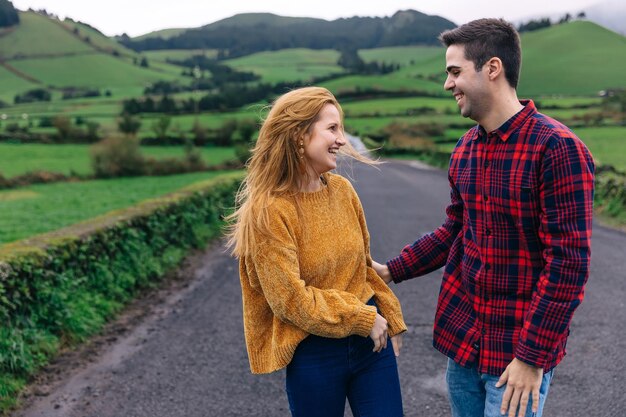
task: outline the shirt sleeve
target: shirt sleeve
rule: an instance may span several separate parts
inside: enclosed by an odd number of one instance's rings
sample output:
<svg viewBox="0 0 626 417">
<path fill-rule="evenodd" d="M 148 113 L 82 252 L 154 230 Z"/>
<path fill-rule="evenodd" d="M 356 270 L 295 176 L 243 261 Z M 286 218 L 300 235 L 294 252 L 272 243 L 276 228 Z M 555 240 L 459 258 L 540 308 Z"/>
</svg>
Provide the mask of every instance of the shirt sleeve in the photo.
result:
<svg viewBox="0 0 626 417">
<path fill-rule="evenodd" d="M 311 334 L 332 338 L 340 338 L 355 334 L 365 337 L 369 336 L 375 320 L 376 308 L 365 304 L 349 292 L 331 289 L 321 289 L 306 285 L 305 281 L 300 278 L 300 274 L 295 235 L 287 216 L 280 209 L 270 210 L 270 225 L 272 237 L 258 244 L 258 251 L 252 256 L 252 260 L 260 288 L 274 314 L 278 319 L 292 324 Z"/>
<path fill-rule="evenodd" d="M 372 261 L 370 249 L 370 237 L 363 208 L 361 202 L 353 188 L 352 191 L 353 195 L 352 202 L 358 216 L 363 238 L 366 259 L 367 275 L 366 280 L 374 292 L 375 300 L 381 314 L 388 321 L 388 335 L 393 336 L 405 332 L 407 328 L 403 318 L 400 302 L 389 287 L 375 271 L 372 267 Z"/>
<path fill-rule="evenodd" d="M 545 266 L 541 273 L 526 316 L 515 353 L 517 358 L 529 364 L 539 367 L 544 367 L 548 356 L 568 334 L 569 325 L 575 310 L 583 299 L 585 285 L 588 278 L 591 249 L 592 216 L 594 185 L 594 166 L 592 158 L 585 146 L 579 140 L 571 138 L 556 139 L 547 151 L 542 164 L 542 182 L 539 195 L 542 212 L 538 235 L 544 247 L 543 255 Z"/>
<path fill-rule="evenodd" d="M 444 223 L 433 232 L 422 237 L 410 245 L 405 246 L 398 256 L 386 262 L 394 282 L 398 283 L 407 279 L 423 275 L 443 267 L 447 260 L 450 249 L 454 241 L 462 229 L 463 223 L 463 203 L 460 195 L 449 175 L 451 201 L 446 210 L 447 217 Z"/>
</svg>

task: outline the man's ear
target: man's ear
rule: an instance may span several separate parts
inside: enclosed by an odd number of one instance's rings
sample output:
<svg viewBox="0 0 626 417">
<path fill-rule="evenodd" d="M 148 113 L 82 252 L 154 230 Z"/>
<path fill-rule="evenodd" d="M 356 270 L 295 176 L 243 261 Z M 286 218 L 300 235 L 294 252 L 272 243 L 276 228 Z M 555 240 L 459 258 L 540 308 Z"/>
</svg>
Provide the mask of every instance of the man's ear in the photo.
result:
<svg viewBox="0 0 626 417">
<path fill-rule="evenodd" d="M 490 80 L 496 80 L 500 76 L 504 76 L 504 69 L 503 64 L 500 58 L 496 57 L 492 57 L 486 64 L 488 75 Z"/>
</svg>

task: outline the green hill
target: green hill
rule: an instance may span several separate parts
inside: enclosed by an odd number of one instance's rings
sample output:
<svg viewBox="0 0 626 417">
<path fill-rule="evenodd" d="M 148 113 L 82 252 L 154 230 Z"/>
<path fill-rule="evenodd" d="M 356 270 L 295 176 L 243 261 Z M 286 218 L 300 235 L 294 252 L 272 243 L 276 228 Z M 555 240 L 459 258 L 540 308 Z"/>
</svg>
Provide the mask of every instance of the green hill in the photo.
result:
<svg viewBox="0 0 626 417">
<path fill-rule="evenodd" d="M 189 29 L 186 28 L 171 28 L 169 29 L 165 29 L 151 32 L 132 38 L 133 41 L 139 41 L 150 38 L 157 38 L 168 39 L 178 35 Z"/>
<path fill-rule="evenodd" d="M 601 90 L 612 88 L 624 88 L 626 84 L 624 80 L 623 69 L 626 65 L 626 38 L 591 22 L 578 21 L 522 34 L 523 64 L 519 89 L 520 96 L 532 97 L 546 95 L 595 95 Z M 444 78 L 445 56 L 445 48 L 429 48 L 404 47 L 400 48 L 382 48 L 358 51 L 364 61 L 381 61 L 398 63 L 404 66 L 400 70 L 386 76 L 396 84 L 403 79 L 410 85 L 414 83 L 414 79 L 432 78 L 442 88 Z M 335 82 L 340 85 L 341 80 Z"/>
<path fill-rule="evenodd" d="M 142 56 L 126 48 L 87 25 L 69 20 L 63 22 L 32 12 L 20 12 L 20 23 L 15 29 L 0 37 L 0 62 L 4 67 L 0 67 L 0 99 L 10 103 L 15 94 L 37 87 L 47 87 L 55 89 L 70 87 L 81 87 L 104 88 L 111 90 L 115 96 L 140 95 L 147 84 L 162 80 L 178 80 L 182 83 L 188 82 L 180 75 L 181 68 L 161 62 L 154 62 L 147 68 L 136 65 Z"/>
<path fill-rule="evenodd" d="M 240 71 L 251 71 L 261 76 L 262 81 L 274 83 L 285 81 L 309 80 L 315 77 L 325 76 L 335 73 L 341 73 L 345 70 L 337 64 L 339 57 L 339 52 L 332 50 L 313 50 L 301 48 L 295 48 L 276 51 L 257 53 L 243 57 L 225 61 L 226 64 Z"/>
<path fill-rule="evenodd" d="M 77 54 L 93 52 L 93 47 L 82 41 L 62 27 L 62 23 L 32 12 L 19 12 L 20 22 L 17 28 L 4 36 L 0 37 L 0 58 L 6 60 L 19 59 L 29 57 L 51 56 L 65 54 Z"/>
<path fill-rule="evenodd" d="M 609 88 L 625 88 L 624 70 L 626 66 L 626 37 L 590 22 L 577 21 L 567 24 L 555 26 L 550 28 L 524 34 L 522 38 L 523 52 L 523 64 L 519 90 L 522 95 L 531 96 L 553 94 L 575 95 L 580 94 L 595 94 L 599 91 Z"/>
</svg>

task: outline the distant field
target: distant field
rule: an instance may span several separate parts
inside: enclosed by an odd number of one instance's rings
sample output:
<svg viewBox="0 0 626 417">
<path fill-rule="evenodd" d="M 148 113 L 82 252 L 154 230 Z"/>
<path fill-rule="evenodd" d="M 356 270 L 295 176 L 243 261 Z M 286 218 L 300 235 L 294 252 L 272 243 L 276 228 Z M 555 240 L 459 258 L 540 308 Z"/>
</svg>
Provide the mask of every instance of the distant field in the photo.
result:
<svg viewBox="0 0 626 417">
<path fill-rule="evenodd" d="M 4 36 L 0 37 L 0 56 L 5 59 L 10 59 L 22 57 L 30 57 L 54 54 L 83 53 L 93 52 L 93 48 L 86 43 L 81 41 L 71 34 L 49 19 L 32 12 L 20 12 L 20 24 L 14 31 Z"/>
<path fill-rule="evenodd" d="M 9 178 L 18 175 L 31 171 L 42 170 L 69 174 L 73 171 L 79 174 L 88 174 L 92 172 L 89 151 L 90 145 L 52 145 L 30 144 L 12 144 L 0 143 L 0 173 Z M 233 148 L 205 147 L 200 148 L 203 160 L 211 165 L 217 164 L 234 159 L 235 155 Z M 184 155 L 183 147 L 165 146 L 161 147 L 146 146 L 141 148 L 144 155 L 157 158 L 180 157 Z"/>
<path fill-rule="evenodd" d="M 450 112 L 456 112 L 457 106 L 455 102 L 451 97 L 447 98 L 412 97 L 406 98 L 396 98 L 367 100 L 344 103 L 342 107 L 347 117 L 368 116 L 384 116 L 388 115 L 403 114 L 415 110 L 430 108 L 434 111 L 441 112 L 447 111 Z"/>
<path fill-rule="evenodd" d="M 333 80 L 320 83 L 318 85 L 324 87 L 337 94 L 352 92 L 358 90 L 372 90 L 370 89 L 385 91 L 416 91 L 440 94 L 444 94 L 442 85 L 425 79 L 411 76 L 400 76 L 397 72 L 385 75 L 354 75 L 338 78 Z"/>
<path fill-rule="evenodd" d="M 0 67 L 0 100 L 4 101 L 7 104 L 13 104 L 15 95 L 24 91 L 40 87 L 39 85 L 19 77 L 1 66 Z M 0 112 L 6 112 L 7 109 L 0 109 Z"/>
<path fill-rule="evenodd" d="M 61 23 L 72 31 L 76 29 L 78 32 L 77 36 L 83 39 L 89 36 L 89 44 L 107 50 L 116 51 L 123 55 L 134 57 L 139 56 L 139 54 L 132 50 L 125 47 L 113 39 L 108 37 L 88 26 L 68 19 L 66 19 Z"/>
<path fill-rule="evenodd" d="M 626 65 L 626 38 L 590 22 L 578 21 L 546 29 L 530 32 L 522 35 L 523 53 L 523 67 L 519 90 L 521 95 L 536 96 L 551 94 L 578 95 L 593 94 L 608 88 L 621 88 L 625 86 L 623 70 Z"/>
<path fill-rule="evenodd" d="M 86 86 L 100 88 L 109 88 L 115 91 L 129 95 L 136 95 L 137 90 L 141 94 L 146 85 L 162 79 L 169 80 L 181 79 L 181 77 L 149 70 L 130 64 L 106 54 L 95 53 L 88 55 L 81 55 L 64 57 L 52 59 L 30 59 L 11 62 L 12 65 L 21 71 L 43 81 L 48 85 L 53 85 L 57 87 L 78 86 Z"/>
<path fill-rule="evenodd" d="M 203 55 L 212 58 L 217 56 L 217 50 L 208 49 L 208 50 L 199 49 L 195 50 L 164 50 L 146 51 L 141 53 L 144 55 L 150 60 L 160 61 L 165 62 L 169 59 L 178 60 L 183 60 L 192 56 L 197 55 Z"/>
<path fill-rule="evenodd" d="M 80 182 L 76 183 L 59 183 L 33 186 L 11 190 L 0 191 L 0 244 L 22 239 L 34 235 L 54 230 L 118 209 L 130 206 L 143 200 L 167 194 L 190 184 L 216 176 L 219 172 L 207 172 L 163 177 L 144 177 Z"/>
<path fill-rule="evenodd" d="M 400 46 L 398 47 L 377 48 L 360 50 L 359 54 L 362 59 L 367 62 L 374 61 L 399 64 L 402 66 L 412 66 L 431 62 L 434 60 L 439 60 L 445 55 L 445 51 L 443 47 L 413 46 Z"/>
<path fill-rule="evenodd" d="M 602 165 L 611 165 L 618 169 L 626 172 L 626 127 L 610 127 L 590 128 L 577 128 L 573 130 L 588 147 L 593 155 L 597 164 Z"/>
<path fill-rule="evenodd" d="M 334 50 L 314 50 L 297 48 L 270 52 L 262 52 L 243 57 L 225 61 L 225 63 L 240 71 L 251 71 L 261 76 L 263 81 L 274 83 L 284 81 L 309 80 L 313 78 L 336 73 L 343 73 L 344 69 L 337 64 L 339 57 L 339 52 Z"/>
</svg>

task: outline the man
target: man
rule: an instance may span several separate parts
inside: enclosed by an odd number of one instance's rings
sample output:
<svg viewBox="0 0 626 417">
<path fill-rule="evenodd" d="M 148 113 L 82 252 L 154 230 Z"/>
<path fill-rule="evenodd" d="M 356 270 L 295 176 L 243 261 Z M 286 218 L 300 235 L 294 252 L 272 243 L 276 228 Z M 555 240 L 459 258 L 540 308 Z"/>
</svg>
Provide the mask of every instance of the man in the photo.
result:
<svg viewBox="0 0 626 417">
<path fill-rule="evenodd" d="M 453 416 L 540 416 L 554 369 L 565 354 L 565 346 L 573 313 L 582 300 L 589 269 L 594 172 L 592 157 L 586 147 L 565 125 L 537 112 L 532 100 L 519 101 L 516 92 L 521 63 L 520 37 L 511 24 L 499 19 L 480 19 L 441 34 L 440 39 L 447 48 L 445 89 L 452 93 L 463 115 L 479 123 L 459 140 L 451 156 L 449 171 L 451 202 L 446 210 L 447 218 L 441 227 L 404 248 L 398 257 L 374 266 L 385 281 L 398 283 L 445 266 L 434 326 L 434 346 L 449 357 L 446 377 Z"/>
</svg>

